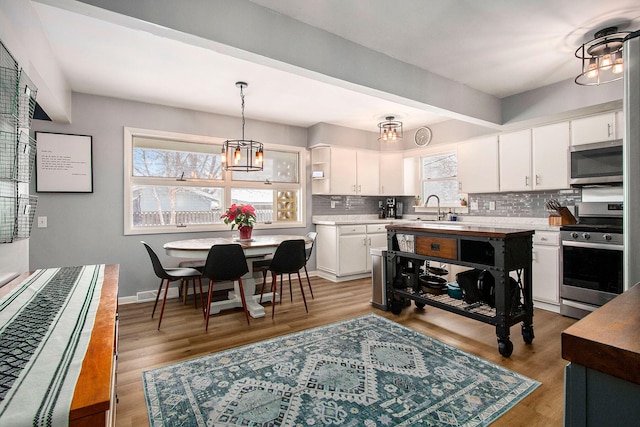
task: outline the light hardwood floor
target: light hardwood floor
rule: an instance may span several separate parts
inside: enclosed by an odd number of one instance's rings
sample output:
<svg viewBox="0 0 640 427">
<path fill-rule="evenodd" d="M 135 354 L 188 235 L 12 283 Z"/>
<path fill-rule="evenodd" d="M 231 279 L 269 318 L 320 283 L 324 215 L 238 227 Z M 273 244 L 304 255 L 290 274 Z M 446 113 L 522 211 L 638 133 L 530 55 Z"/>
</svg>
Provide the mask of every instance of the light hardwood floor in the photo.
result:
<svg viewBox="0 0 640 427">
<path fill-rule="evenodd" d="M 536 390 L 495 422 L 492 426 L 561 426 L 563 417 L 563 382 L 565 361 L 561 358 L 560 333 L 576 321 L 551 312 L 535 309 L 534 314 L 535 339 L 530 346 L 523 343 L 519 324 L 510 329 L 515 351 L 509 359 L 498 354 L 495 330 L 493 326 L 427 306 L 423 311 L 409 306 L 399 316 L 373 308 L 370 303 L 371 279 L 365 279 L 341 283 L 334 283 L 315 277 L 311 277 L 315 298 L 311 300 L 305 283 L 309 309 L 306 314 L 296 279 L 294 284 L 293 303 L 289 298 L 289 290 L 285 289 L 282 304 L 276 306 L 275 320 L 270 317 L 271 304 L 265 304 L 267 317 L 252 320 L 248 326 L 242 309 L 231 310 L 214 315 L 210 320 L 209 331 L 205 333 L 202 312 L 195 309 L 191 297 L 186 306 L 176 299 L 167 301 L 161 331 L 157 330 L 157 318 L 151 319 L 152 303 L 131 304 L 119 306 L 119 352 L 117 374 L 117 392 L 119 399 L 116 417 L 118 427 L 140 427 L 149 425 L 141 378 L 142 371 L 215 352 L 373 312 L 463 350 L 525 375 L 542 383 Z"/>
</svg>

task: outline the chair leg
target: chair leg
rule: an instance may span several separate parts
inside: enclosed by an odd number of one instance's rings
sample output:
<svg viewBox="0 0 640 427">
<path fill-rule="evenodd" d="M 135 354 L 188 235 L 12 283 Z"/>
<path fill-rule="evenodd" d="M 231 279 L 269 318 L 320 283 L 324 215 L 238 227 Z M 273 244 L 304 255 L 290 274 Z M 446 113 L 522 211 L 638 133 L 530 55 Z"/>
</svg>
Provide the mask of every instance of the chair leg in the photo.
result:
<svg viewBox="0 0 640 427">
<path fill-rule="evenodd" d="M 165 306 L 166 300 L 167 295 L 170 282 L 167 278 L 166 281 L 163 299 L 161 309 L 158 325 L 158 329 L 159 331 L 160 327 L 162 319 Z"/>
<path fill-rule="evenodd" d="M 182 294 L 183 304 L 186 305 L 187 301 L 188 292 L 188 288 L 189 280 L 187 279 L 181 279 L 180 286 L 181 291 L 182 289 Z"/>
<path fill-rule="evenodd" d="M 250 324 L 249 315 L 246 302 L 245 295 L 241 278 L 238 278 L 238 281 L 241 299 L 243 307 L 247 321 L 248 324 Z"/>
<path fill-rule="evenodd" d="M 213 280 L 210 280 L 209 283 L 208 296 L 207 300 L 206 313 L 206 323 L 205 330 L 207 333 L 208 329 L 208 325 L 210 316 L 210 308 L 212 297 L 213 284 Z"/>
<path fill-rule="evenodd" d="M 277 277 L 276 273 L 272 273 L 272 293 L 273 297 L 272 302 L 272 319 L 274 319 L 275 311 L 275 298 L 277 287 Z M 282 300 L 282 296 L 281 294 L 280 303 Z"/>
<path fill-rule="evenodd" d="M 288 278 L 290 290 L 290 301 L 293 302 L 292 295 L 292 290 L 291 277 L 291 273 L 288 273 Z"/>
<path fill-rule="evenodd" d="M 312 299 L 314 299 L 314 297 L 310 281 L 308 274 L 307 268 L 305 263 L 304 268 L 306 277 L 308 284 L 309 289 L 311 294 Z"/>
<path fill-rule="evenodd" d="M 203 316 L 206 318 L 205 302 L 204 300 L 202 286 L 202 281 L 200 277 L 198 277 L 199 288 L 200 294 L 200 299 L 202 307 L 203 312 Z"/>
<path fill-rule="evenodd" d="M 197 296 L 196 291 L 195 278 L 193 278 L 191 279 L 192 283 L 193 291 L 194 304 L 194 308 L 197 309 Z"/>
<path fill-rule="evenodd" d="M 299 282 L 302 295 L 305 307 L 306 312 L 308 313 L 308 309 L 305 295 L 302 283 L 301 278 L 299 271 L 298 270 L 297 274 Z"/>
<path fill-rule="evenodd" d="M 282 304 L 283 296 L 283 275 L 281 272 L 280 277 L 280 292 L 281 296 L 280 300 L 280 304 Z"/>
<path fill-rule="evenodd" d="M 163 286 L 164 280 L 165 279 L 161 279 L 161 280 L 157 293 L 155 301 L 154 306 L 151 317 L 153 318 L 158 302 L 161 291 Z"/>
<path fill-rule="evenodd" d="M 263 270 L 263 281 L 261 289 L 259 304 L 262 304 L 263 295 L 264 293 L 264 289 L 266 285 L 266 280 L 267 270 Z"/>
</svg>

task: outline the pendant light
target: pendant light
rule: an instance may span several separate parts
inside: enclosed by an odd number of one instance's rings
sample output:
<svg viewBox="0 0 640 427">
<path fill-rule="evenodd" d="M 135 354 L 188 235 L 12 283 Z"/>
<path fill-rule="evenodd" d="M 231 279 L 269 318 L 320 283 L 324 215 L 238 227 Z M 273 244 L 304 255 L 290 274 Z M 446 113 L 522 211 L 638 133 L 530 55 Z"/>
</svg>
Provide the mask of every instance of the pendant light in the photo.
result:
<svg viewBox="0 0 640 427">
<path fill-rule="evenodd" d="M 396 121 L 394 116 L 387 116 L 383 122 L 378 123 L 379 133 L 378 140 L 384 142 L 391 142 L 398 141 L 402 140 L 403 136 L 403 123 L 399 121 Z"/>
<path fill-rule="evenodd" d="M 242 139 L 226 140 L 223 144 L 221 155 L 222 163 L 225 170 L 246 172 L 259 171 L 263 171 L 264 159 L 263 144 L 257 141 L 245 139 L 245 125 L 244 108 L 245 104 L 244 97 L 244 89 L 249 85 L 245 82 L 236 82 L 235 86 L 240 89 L 242 121 Z"/>
<path fill-rule="evenodd" d="M 575 51 L 575 56 L 582 61 L 581 73 L 575 79 L 575 83 L 586 86 L 594 86 L 619 80 L 623 77 L 622 73 L 624 68 L 622 52 L 624 39 L 629 32 L 619 32 L 616 26 L 603 29 L 595 33 L 593 39 L 583 44 Z"/>
</svg>

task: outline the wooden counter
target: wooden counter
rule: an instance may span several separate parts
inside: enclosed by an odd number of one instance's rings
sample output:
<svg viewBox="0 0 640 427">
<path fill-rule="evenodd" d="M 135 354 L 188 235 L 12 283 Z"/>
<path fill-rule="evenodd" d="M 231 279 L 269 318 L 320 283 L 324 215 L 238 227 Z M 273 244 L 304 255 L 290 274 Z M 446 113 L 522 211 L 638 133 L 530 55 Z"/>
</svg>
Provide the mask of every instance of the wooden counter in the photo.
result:
<svg viewBox="0 0 640 427">
<path fill-rule="evenodd" d="M 640 384 L 640 283 L 630 289 L 574 324 L 562 333 L 562 357 L 566 360 L 636 384 Z"/>
<path fill-rule="evenodd" d="M 76 386 L 70 410 L 69 421 L 70 426 L 81 427 L 88 426 L 95 427 L 111 425 L 115 425 L 115 356 L 117 352 L 117 304 L 119 264 L 105 265 L 101 296 L 91 336 Z M 20 283 L 29 277 L 31 273 L 25 273 L 0 289 L 0 297 L 6 295 Z"/>
<path fill-rule="evenodd" d="M 442 234 L 461 235 L 479 237 L 504 238 L 509 237 L 528 236 L 534 234 L 534 230 L 528 229 L 518 229 L 491 227 L 472 225 L 465 225 L 454 222 L 448 224 L 425 222 L 417 222 L 416 221 L 392 224 L 385 227 L 389 230 L 408 231 L 420 231 L 437 233 Z"/>
</svg>

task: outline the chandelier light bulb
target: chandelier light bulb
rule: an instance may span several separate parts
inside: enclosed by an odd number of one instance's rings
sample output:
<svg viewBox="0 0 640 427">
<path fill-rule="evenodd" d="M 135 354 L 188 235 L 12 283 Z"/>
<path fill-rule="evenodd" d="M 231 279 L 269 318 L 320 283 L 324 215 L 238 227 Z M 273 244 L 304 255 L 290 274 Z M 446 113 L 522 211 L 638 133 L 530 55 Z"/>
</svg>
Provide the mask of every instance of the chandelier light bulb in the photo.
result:
<svg viewBox="0 0 640 427">
<path fill-rule="evenodd" d="M 588 68 L 587 77 L 590 78 L 596 78 L 598 75 L 598 66 L 595 58 L 591 58 L 590 61 Z"/>
<path fill-rule="evenodd" d="M 624 68 L 623 64 L 623 60 L 619 51 L 618 53 L 614 54 L 614 62 L 612 71 L 614 74 L 618 74 L 622 73 Z"/>
<path fill-rule="evenodd" d="M 227 158 L 226 157 L 227 155 L 225 147 L 223 146 L 221 153 L 221 162 L 223 166 L 226 165 Z"/>
<path fill-rule="evenodd" d="M 613 63 L 612 58 L 610 54 L 606 54 L 600 58 L 600 67 L 598 67 L 602 70 L 609 70 L 612 66 Z"/>
<path fill-rule="evenodd" d="M 237 146 L 234 152 L 234 162 L 236 165 L 240 162 L 242 158 L 241 151 L 239 146 Z"/>
</svg>

